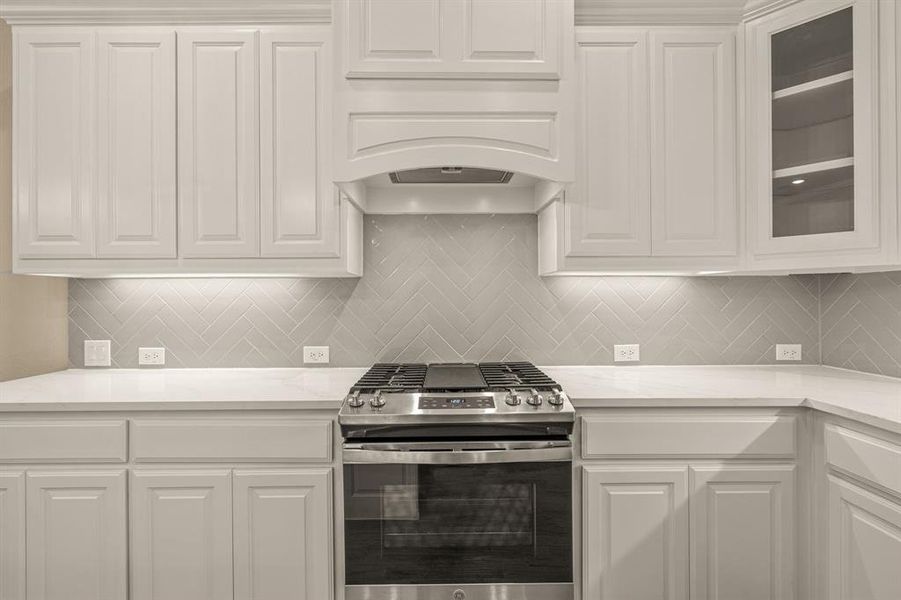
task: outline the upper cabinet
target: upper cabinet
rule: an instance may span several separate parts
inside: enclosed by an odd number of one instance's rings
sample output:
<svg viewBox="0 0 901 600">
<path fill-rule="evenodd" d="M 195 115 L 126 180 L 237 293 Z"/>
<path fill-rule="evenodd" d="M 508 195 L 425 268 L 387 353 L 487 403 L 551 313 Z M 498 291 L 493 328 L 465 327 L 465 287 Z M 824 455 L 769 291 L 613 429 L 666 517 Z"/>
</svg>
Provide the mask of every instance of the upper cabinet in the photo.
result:
<svg viewBox="0 0 901 600">
<path fill-rule="evenodd" d="M 16 233 L 15 272 L 92 276 L 182 274 L 262 274 L 352 276 L 362 273 L 362 214 L 333 186 L 331 170 L 331 29 L 325 25 L 256 27 L 17 27 L 15 31 Z"/>
<path fill-rule="evenodd" d="M 543 273 L 646 270 L 689 271 L 735 267 L 738 261 L 735 110 L 735 29 L 718 27 L 682 27 L 643 29 L 615 27 L 582 27 L 577 32 L 576 70 L 578 75 L 576 178 L 561 200 L 546 207 L 541 217 L 542 238 L 552 241 L 541 248 Z"/>
<path fill-rule="evenodd" d="M 459 0 L 450 2 L 439 0 L 337 0 L 342 3 L 347 32 L 345 66 L 345 76 L 352 78 L 492 78 L 560 79 L 561 74 L 561 23 L 566 13 L 566 3 L 559 0 Z"/>
<path fill-rule="evenodd" d="M 855 266 L 887 263 L 888 240 L 896 231 L 890 225 L 894 198 L 883 198 L 880 189 L 880 136 L 891 132 L 880 132 L 880 46 L 887 36 L 879 25 L 880 11 L 889 9 L 886 2 L 842 0 L 806 0 L 747 24 L 747 102 L 749 259 L 751 268 L 779 267 L 804 268 Z"/>
</svg>

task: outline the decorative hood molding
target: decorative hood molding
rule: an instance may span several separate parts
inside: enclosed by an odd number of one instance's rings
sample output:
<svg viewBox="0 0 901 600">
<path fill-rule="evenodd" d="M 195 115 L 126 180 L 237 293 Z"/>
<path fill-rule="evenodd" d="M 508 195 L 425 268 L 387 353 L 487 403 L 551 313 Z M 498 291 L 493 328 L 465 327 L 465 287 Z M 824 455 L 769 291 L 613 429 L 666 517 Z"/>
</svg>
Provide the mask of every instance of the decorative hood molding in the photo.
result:
<svg viewBox="0 0 901 600">
<path fill-rule="evenodd" d="M 680 24 L 695 25 L 735 25 L 744 20 L 758 17 L 801 0 L 575 0 L 575 25 L 676 25 Z"/>
<path fill-rule="evenodd" d="M 115 24 L 243 24 L 249 25 L 297 23 L 331 23 L 331 0 L 1 0 L 0 5 L 0 17 L 12 25 L 30 25 L 75 24 L 92 25 Z"/>
</svg>

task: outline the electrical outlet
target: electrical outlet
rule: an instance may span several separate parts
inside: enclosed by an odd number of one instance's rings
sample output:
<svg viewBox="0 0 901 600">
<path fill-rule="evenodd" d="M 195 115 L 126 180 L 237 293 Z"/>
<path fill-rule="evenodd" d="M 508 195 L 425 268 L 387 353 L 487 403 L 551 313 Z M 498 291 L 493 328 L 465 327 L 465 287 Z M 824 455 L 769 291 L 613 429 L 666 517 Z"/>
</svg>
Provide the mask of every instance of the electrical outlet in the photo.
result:
<svg viewBox="0 0 901 600">
<path fill-rule="evenodd" d="M 84 340 L 84 367 L 109 367 L 111 364 L 111 344 L 110 340 Z"/>
<path fill-rule="evenodd" d="M 303 346 L 303 363 L 321 363 L 325 364 L 329 363 L 329 346 Z"/>
<path fill-rule="evenodd" d="M 138 365 L 165 365 L 165 348 L 159 347 L 140 347 L 138 354 Z"/>
<path fill-rule="evenodd" d="M 640 361 L 640 344 L 624 344 L 622 345 L 614 345 L 614 362 L 636 362 Z"/>
<path fill-rule="evenodd" d="M 776 344 L 776 361 L 800 361 L 802 358 L 802 344 Z"/>
</svg>

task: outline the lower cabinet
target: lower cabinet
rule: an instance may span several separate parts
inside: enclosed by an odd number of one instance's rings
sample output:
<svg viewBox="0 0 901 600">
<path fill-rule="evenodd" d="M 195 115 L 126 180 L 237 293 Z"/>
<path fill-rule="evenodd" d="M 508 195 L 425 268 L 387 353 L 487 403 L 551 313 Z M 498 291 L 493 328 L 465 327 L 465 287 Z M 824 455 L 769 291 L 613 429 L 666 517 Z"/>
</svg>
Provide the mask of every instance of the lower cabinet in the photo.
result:
<svg viewBox="0 0 901 600">
<path fill-rule="evenodd" d="M 583 600 L 787 600 L 795 598 L 795 469 L 794 465 L 752 464 L 666 465 L 585 465 L 583 479 Z"/>
<path fill-rule="evenodd" d="M 331 598 L 331 472 L 328 468 L 293 470 L 135 470 L 132 474 L 131 503 L 131 526 L 132 600 L 271 600 L 293 598 L 315 600 Z"/>
<path fill-rule="evenodd" d="M 28 472 L 26 479 L 26 583 L 28 600 L 120 600 L 127 597 L 126 484 L 126 470 L 110 471 L 72 471 Z"/>
<path fill-rule="evenodd" d="M 829 543 L 828 560 L 830 600 L 897 600 L 901 595 L 901 500 L 890 500 L 830 474 L 829 479 Z"/>
<path fill-rule="evenodd" d="M 688 600 L 688 469 L 684 467 L 604 467 L 585 466 L 583 474 L 583 600 Z"/>
<path fill-rule="evenodd" d="M 17 600 L 25 597 L 25 476 L 23 471 L 14 471 L 6 472 L 0 471 L 0 600 Z"/>
</svg>

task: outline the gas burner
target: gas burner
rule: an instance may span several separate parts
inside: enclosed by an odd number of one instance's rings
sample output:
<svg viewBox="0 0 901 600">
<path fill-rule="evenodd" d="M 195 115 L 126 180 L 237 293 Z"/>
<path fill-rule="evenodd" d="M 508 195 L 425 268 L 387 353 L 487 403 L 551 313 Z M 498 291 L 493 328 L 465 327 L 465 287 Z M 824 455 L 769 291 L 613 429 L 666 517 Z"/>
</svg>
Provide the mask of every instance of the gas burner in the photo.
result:
<svg viewBox="0 0 901 600">
<path fill-rule="evenodd" d="M 424 364 L 402 363 L 376 363 L 369 370 L 351 389 L 352 392 L 372 392 L 376 390 L 391 391 L 405 391 L 414 392 L 422 389 L 425 379 L 428 365 Z"/>
</svg>

